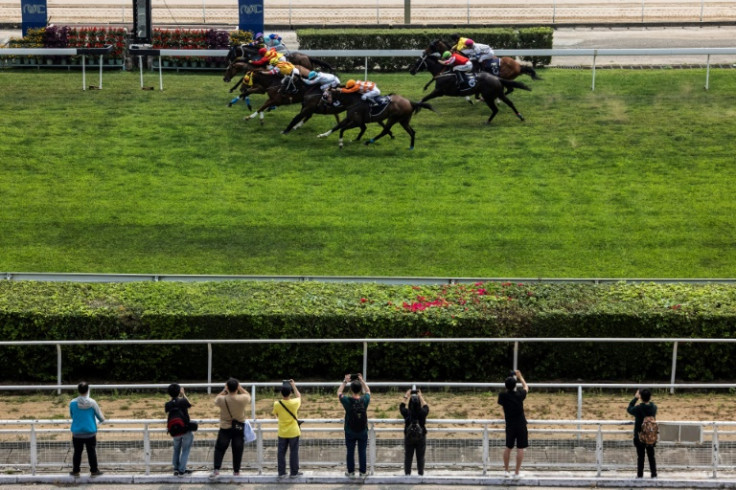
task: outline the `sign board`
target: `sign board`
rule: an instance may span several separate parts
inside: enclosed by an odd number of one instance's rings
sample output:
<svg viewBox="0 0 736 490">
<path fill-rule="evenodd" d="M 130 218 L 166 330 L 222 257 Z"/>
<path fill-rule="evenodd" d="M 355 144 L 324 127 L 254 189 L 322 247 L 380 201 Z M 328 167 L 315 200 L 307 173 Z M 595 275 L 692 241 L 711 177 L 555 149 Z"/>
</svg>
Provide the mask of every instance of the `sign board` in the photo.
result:
<svg viewBox="0 0 736 490">
<path fill-rule="evenodd" d="M 47 5 L 46 0 L 21 0 L 22 18 L 22 36 L 25 37 L 29 28 L 35 28 L 46 27 L 47 23 Z"/>
<path fill-rule="evenodd" d="M 151 44 L 152 34 L 152 11 L 151 4 L 152 0 L 133 0 L 134 41 L 133 42 Z"/>
<path fill-rule="evenodd" d="M 258 32 L 263 32 L 264 24 L 264 15 L 263 0 L 238 0 L 239 18 L 239 29 L 245 31 L 251 31 L 254 35 Z"/>
</svg>

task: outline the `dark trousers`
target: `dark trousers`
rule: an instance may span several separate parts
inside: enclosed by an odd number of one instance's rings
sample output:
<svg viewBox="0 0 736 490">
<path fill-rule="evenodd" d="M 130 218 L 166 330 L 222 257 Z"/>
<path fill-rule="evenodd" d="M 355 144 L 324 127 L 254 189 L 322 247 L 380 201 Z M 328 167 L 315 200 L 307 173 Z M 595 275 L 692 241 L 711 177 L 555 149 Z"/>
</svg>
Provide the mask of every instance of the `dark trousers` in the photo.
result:
<svg viewBox="0 0 736 490">
<path fill-rule="evenodd" d="M 233 468 L 234 473 L 238 473 L 240 470 L 244 448 L 244 436 L 242 431 L 235 431 L 232 429 L 224 429 L 220 428 L 215 445 L 214 462 L 214 470 L 220 470 L 224 456 L 232 440 Z"/>
<path fill-rule="evenodd" d="M 358 447 L 359 467 L 359 472 L 364 475 L 367 471 L 367 461 L 366 454 L 368 438 L 368 432 L 358 436 L 349 435 L 346 431 L 345 438 L 345 442 L 347 450 L 346 460 L 347 464 L 347 471 L 352 474 L 355 470 L 355 450 L 356 442 Z"/>
<path fill-rule="evenodd" d="M 79 438 L 73 437 L 72 441 L 73 445 L 73 457 L 72 461 L 73 465 L 72 471 L 76 473 L 80 472 L 80 468 L 82 455 L 82 451 L 86 448 L 90 470 L 93 474 L 98 471 L 98 463 L 96 453 L 96 436 L 88 438 Z"/>
<path fill-rule="evenodd" d="M 637 477 L 642 478 L 644 471 L 644 466 L 645 452 L 648 459 L 651 476 L 656 478 L 657 472 L 654 445 L 646 445 L 640 441 L 639 442 L 638 433 L 634 438 L 634 442 L 637 452 Z"/>
<path fill-rule="evenodd" d="M 289 451 L 289 459 L 290 475 L 296 475 L 299 471 L 299 437 L 287 438 L 278 437 L 278 446 L 277 459 L 278 475 L 286 475 L 286 452 Z"/>
<path fill-rule="evenodd" d="M 404 469 L 405 475 L 411 475 L 412 461 L 415 452 L 416 454 L 417 466 L 418 474 L 423 476 L 425 463 L 426 441 L 426 437 L 424 437 L 418 441 L 410 441 L 405 438 L 405 448 Z"/>
</svg>

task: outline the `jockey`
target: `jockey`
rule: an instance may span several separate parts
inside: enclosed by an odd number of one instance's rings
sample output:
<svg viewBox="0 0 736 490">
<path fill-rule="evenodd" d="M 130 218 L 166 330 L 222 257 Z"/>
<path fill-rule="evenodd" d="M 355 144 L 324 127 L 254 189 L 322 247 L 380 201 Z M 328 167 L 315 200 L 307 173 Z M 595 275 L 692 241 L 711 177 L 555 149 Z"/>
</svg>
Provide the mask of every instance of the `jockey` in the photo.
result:
<svg viewBox="0 0 736 490">
<path fill-rule="evenodd" d="M 338 77 L 334 75 L 329 73 L 310 71 L 306 79 L 303 80 L 304 83 L 310 86 L 314 85 L 319 84 L 320 90 L 326 95 L 327 90 L 330 88 L 335 88 L 340 85 L 340 81 Z"/>
<path fill-rule="evenodd" d="M 280 61 L 286 61 L 284 57 L 274 49 L 268 49 L 264 47 L 259 49 L 258 53 L 261 57 L 261 58 L 250 63 L 256 66 L 267 65 L 273 60 Z"/>
<path fill-rule="evenodd" d="M 252 41 L 248 44 L 253 46 L 260 45 L 265 45 L 264 37 L 262 32 L 259 32 L 254 35 Z"/>
<path fill-rule="evenodd" d="M 438 62 L 449 67 L 456 73 L 458 85 L 464 80 L 463 74 L 472 71 L 473 66 L 471 61 L 464 56 L 458 53 L 451 53 L 447 51 L 442 55 L 442 59 Z"/>
<path fill-rule="evenodd" d="M 350 93 L 359 92 L 362 94 L 361 99 L 368 102 L 372 106 L 378 105 L 374 99 L 380 95 L 380 91 L 374 82 L 366 81 L 356 81 L 351 79 L 347 81 L 345 88 L 341 89 L 341 93 Z"/>
<path fill-rule="evenodd" d="M 282 61 L 275 59 L 269 63 L 273 67 L 265 72 L 272 75 L 280 74 L 284 77 L 281 82 L 282 86 L 280 90 L 281 92 L 292 93 L 296 93 L 298 90 L 294 84 L 294 76 L 298 77 L 300 74 L 299 69 L 292 64 L 286 61 Z"/>
<path fill-rule="evenodd" d="M 452 46 L 450 50 L 454 50 L 458 52 L 459 52 L 463 51 L 466 47 L 466 42 L 469 38 L 462 37 L 458 34 L 453 34 L 450 36 L 451 40 L 456 44 Z"/>
<path fill-rule="evenodd" d="M 283 42 L 282 37 L 277 34 L 273 33 L 266 38 L 264 42 L 267 48 L 272 48 L 279 52 L 283 51 L 287 51 L 286 45 Z"/>
<path fill-rule="evenodd" d="M 481 67 L 490 70 L 490 63 L 486 63 L 496 57 L 495 56 L 493 49 L 488 45 L 476 43 L 471 39 L 467 39 L 465 42 L 465 49 L 460 51 L 472 61 L 477 61 Z"/>
</svg>

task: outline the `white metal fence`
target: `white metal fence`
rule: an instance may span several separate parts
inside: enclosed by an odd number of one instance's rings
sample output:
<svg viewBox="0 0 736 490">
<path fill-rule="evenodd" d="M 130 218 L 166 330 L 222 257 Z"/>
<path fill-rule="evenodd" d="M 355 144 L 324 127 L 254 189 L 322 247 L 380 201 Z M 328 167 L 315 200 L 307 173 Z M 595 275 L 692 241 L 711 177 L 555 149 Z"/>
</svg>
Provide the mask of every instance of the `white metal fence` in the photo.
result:
<svg viewBox="0 0 736 490">
<path fill-rule="evenodd" d="M 595 472 L 596 476 L 620 469 L 632 469 L 634 460 L 632 421 L 530 420 L 529 425 L 530 446 L 525 453 L 524 468 Z M 428 428 L 426 462 L 427 471 L 448 470 L 477 475 L 500 471 L 504 441 L 504 421 L 496 419 L 479 420 L 431 419 L 426 422 Z M 0 468 L 6 472 L 19 471 L 32 474 L 65 472 L 70 468 L 72 451 L 68 420 L 0 420 Z M 166 433 L 164 419 L 108 420 L 99 429 L 97 450 L 101 468 L 109 471 L 150 473 L 171 471 L 171 439 Z M 702 439 L 693 441 L 661 440 L 657 446 L 657 461 L 660 474 L 670 471 L 695 470 L 706 472 L 716 478 L 719 472 L 736 470 L 736 422 L 660 422 L 660 424 L 685 425 L 702 431 Z M 309 419 L 303 424 L 300 442 L 300 464 L 303 469 L 325 474 L 342 472 L 345 455 L 342 419 Z M 369 424 L 368 464 L 370 474 L 387 473 L 400 474 L 403 466 L 403 419 L 370 419 Z M 254 419 L 253 424 L 258 436 L 257 442 L 245 445 L 242 470 L 260 473 L 275 473 L 277 420 Z M 199 471 L 211 468 L 217 429 L 217 419 L 201 420 L 188 465 Z M 228 456 L 223 470 L 227 470 L 230 460 Z"/>
</svg>

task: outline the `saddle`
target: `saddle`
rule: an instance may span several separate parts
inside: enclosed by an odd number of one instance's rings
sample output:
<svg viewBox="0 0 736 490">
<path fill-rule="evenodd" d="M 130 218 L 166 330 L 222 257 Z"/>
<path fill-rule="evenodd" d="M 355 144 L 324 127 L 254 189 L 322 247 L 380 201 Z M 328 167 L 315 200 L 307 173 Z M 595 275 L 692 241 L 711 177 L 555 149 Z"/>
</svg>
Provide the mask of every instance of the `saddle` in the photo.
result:
<svg viewBox="0 0 736 490">
<path fill-rule="evenodd" d="M 457 72 L 457 87 L 459 92 L 461 92 L 473 90 L 476 84 L 476 75 L 473 73 L 467 73 Z"/>
<path fill-rule="evenodd" d="M 376 105 L 370 106 L 370 116 L 374 117 L 379 115 L 386 110 L 391 101 L 391 96 L 379 96 L 374 99 Z"/>
</svg>

